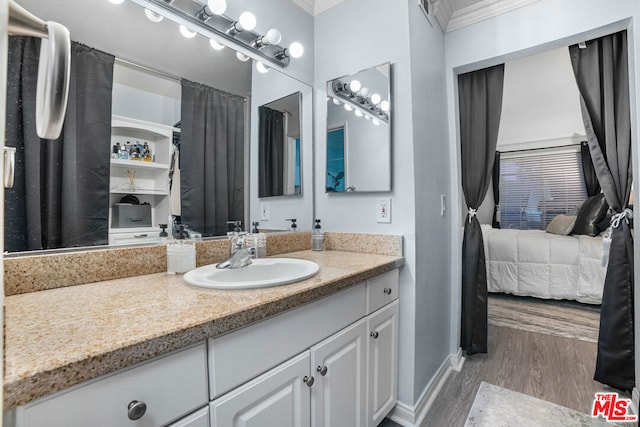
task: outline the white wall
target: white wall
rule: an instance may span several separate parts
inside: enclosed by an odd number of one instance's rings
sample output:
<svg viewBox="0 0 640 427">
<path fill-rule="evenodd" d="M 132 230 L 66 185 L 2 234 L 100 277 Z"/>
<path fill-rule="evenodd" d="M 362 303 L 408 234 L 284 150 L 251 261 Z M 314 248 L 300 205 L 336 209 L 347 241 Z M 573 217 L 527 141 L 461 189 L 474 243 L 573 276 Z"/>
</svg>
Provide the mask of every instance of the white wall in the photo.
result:
<svg viewBox="0 0 640 427">
<path fill-rule="evenodd" d="M 249 190 L 250 198 L 250 222 L 259 221 L 261 228 L 276 229 L 287 229 L 291 223 L 284 221 L 289 218 L 297 218 L 298 230 L 311 230 L 313 221 L 313 92 L 311 87 L 299 81 L 274 70 L 264 74 L 257 72 L 252 73 L 251 121 L 250 158 L 250 186 Z M 258 107 L 296 92 L 302 92 L 301 107 L 301 172 L 302 194 L 298 195 L 258 198 L 258 165 L 259 161 L 258 150 Z M 261 204 L 267 204 L 269 211 L 269 220 L 261 220 Z"/>
<path fill-rule="evenodd" d="M 637 0 L 604 1 L 600 0 L 566 0 L 561 2 L 550 0 L 542 0 L 528 6 L 449 33 L 445 37 L 447 65 L 447 81 L 450 139 L 451 175 L 454 216 L 459 222 L 451 229 L 452 253 L 452 324 L 451 333 L 452 341 L 459 344 L 460 282 L 460 265 L 461 225 L 464 212 L 461 206 L 460 169 L 458 152 L 459 140 L 457 129 L 457 93 L 456 74 L 482 68 L 502 62 L 591 39 L 624 29 L 629 31 L 630 92 L 634 165 L 634 175 L 638 176 L 639 147 L 637 143 L 640 132 L 637 103 L 640 98 L 640 68 L 637 63 L 640 58 L 640 34 L 635 27 L 636 20 L 640 18 L 640 11 Z M 636 292 L 636 335 L 640 330 L 640 292 Z M 640 378 L 640 346 L 636 346 L 636 377 Z M 636 247 L 635 268 L 639 267 L 639 248 Z M 640 220 L 639 213 L 635 212 L 635 221 Z"/>
</svg>

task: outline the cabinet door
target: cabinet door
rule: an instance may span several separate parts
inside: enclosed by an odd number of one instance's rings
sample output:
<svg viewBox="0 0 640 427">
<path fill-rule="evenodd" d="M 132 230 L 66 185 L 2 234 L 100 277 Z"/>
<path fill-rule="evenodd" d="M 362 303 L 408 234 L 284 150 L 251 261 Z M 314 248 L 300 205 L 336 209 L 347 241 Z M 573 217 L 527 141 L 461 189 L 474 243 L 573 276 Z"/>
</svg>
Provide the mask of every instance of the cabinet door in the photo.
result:
<svg viewBox="0 0 640 427">
<path fill-rule="evenodd" d="M 309 352 L 306 351 L 242 386 L 211 402 L 211 423 L 213 427 L 301 427 L 310 425 L 310 394 L 309 387 L 304 380 L 309 374 Z"/>
<path fill-rule="evenodd" d="M 366 357 L 365 336 L 367 331 L 366 326 L 366 319 L 362 319 L 315 346 L 311 350 L 312 372 L 316 379 L 316 384 L 311 388 L 312 400 L 312 427 L 364 427 L 366 423 Z"/>
<path fill-rule="evenodd" d="M 397 400 L 397 358 L 398 336 L 398 300 L 379 310 L 367 317 L 368 327 L 368 390 L 367 409 L 369 426 L 377 426 L 395 405 Z"/>
</svg>

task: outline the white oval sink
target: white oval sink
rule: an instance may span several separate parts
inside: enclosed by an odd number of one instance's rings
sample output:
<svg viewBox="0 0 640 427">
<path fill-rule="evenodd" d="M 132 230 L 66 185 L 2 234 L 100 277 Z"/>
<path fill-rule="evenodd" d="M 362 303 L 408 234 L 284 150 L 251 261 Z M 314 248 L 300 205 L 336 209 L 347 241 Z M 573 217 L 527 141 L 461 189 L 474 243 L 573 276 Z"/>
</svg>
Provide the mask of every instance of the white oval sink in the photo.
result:
<svg viewBox="0 0 640 427">
<path fill-rule="evenodd" d="M 288 258 L 262 258 L 252 260 L 252 264 L 245 267 L 233 269 L 217 269 L 215 264 L 199 267 L 184 274 L 183 279 L 186 283 L 196 286 L 219 289 L 245 289 L 270 287 L 288 284 L 304 280 L 317 274 L 319 267 L 315 262 L 305 260 Z"/>
</svg>

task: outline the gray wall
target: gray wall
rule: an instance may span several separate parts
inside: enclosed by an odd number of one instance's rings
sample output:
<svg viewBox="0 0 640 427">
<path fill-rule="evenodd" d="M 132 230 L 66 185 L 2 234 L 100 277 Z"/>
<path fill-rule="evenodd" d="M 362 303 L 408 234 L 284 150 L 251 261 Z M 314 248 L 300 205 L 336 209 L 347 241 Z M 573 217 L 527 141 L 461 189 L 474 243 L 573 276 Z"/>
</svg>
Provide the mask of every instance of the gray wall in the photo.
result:
<svg viewBox="0 0 640 427">
<path fill-rule="evenodd" d="M 449 266 L 451 216 L 447 212 L 441 217 L 441 194 L 449 201 L 449 168 L 445 65 L 444 35 L 436 22 L 431 28 L 415 1 L 409 1 L 411 61 L 411 80 L 415 186 L 416 232 L 416 258 L 415 371 L 414 398 L 418 399 L 426 386 L 449 355 L 449 308 L 451 284 Z"/>
</svg>

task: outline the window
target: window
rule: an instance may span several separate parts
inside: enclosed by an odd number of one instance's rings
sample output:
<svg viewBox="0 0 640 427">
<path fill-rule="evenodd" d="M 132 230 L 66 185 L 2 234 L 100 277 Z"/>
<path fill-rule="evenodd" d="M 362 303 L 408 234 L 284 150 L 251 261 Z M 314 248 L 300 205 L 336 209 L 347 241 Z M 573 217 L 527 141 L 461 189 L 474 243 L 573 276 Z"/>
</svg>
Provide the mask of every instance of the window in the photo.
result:
<svg viewBox="0 0 640 427">
<path fill-rule="evenodd" d="M 581 205 L 587 197 L 584 181 L 580 152 L 571 146 L 565 148 L 545 149 L 517 152 L 503 153 L 501 157 L 500 174 L 500 222 L 502 228 L 523 229 L 544 229 L 557 214 L 564 214 Z"/>
</svg>

